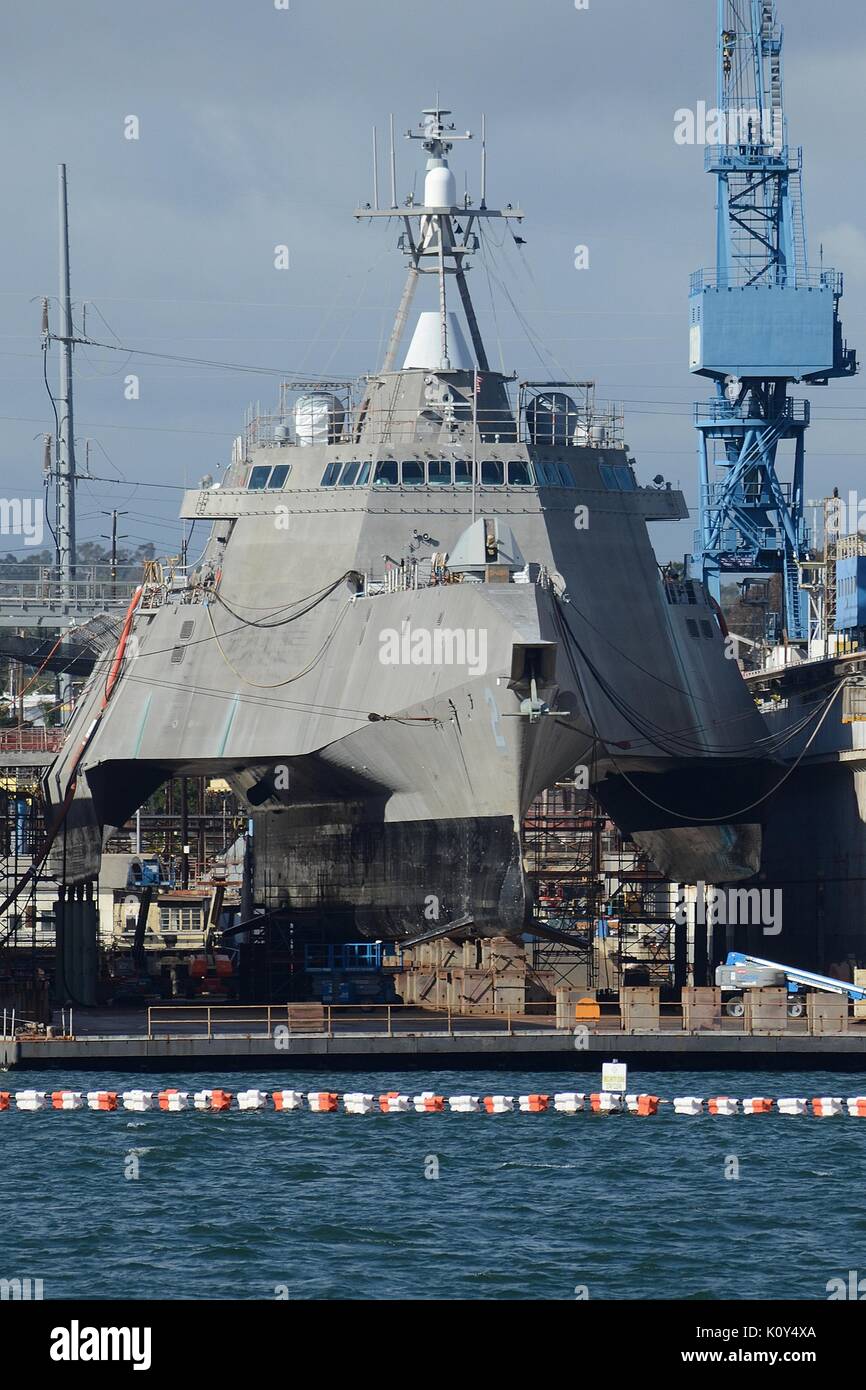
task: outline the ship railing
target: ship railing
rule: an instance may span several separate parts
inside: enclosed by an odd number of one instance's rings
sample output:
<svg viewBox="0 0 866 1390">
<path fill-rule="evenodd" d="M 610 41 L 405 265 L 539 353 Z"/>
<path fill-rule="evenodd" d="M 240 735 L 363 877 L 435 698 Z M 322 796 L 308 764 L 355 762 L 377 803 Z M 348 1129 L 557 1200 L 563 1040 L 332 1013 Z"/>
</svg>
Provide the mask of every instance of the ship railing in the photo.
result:
<svg viewBox="0 0 866 1390">
<path fill-rule="evenodd" d="M 474 434 L 479 445 L 527 444 L 532 447 L 622 448 L 624 436 L 624 419 L 622 406 L 597 402 L 590 407 L 575 405 L 561 411 L 549 410 L 530 424 L 526 408 L 538 396 L 522 398 L 518 408 L 498 409 L 480 408 L 474 413 L 470 402 L 460 401 L 409 410 L 361 408 L 352 418 L 339 416 L 323 422 L 320 430 L 308 438 L 300 437 L 292 418 L 275 414 L 254 417 L 244 435 L 247 460 L 254 449 L 294 450 L 312 444 L 329 446 L 355 444 L 431 450 L 471 449 Z"/>
<path fill-rule="evenodd" d="M 663 582 L 665 594 L 668 603 L 672 605 L 690 605 L 704 607 L 708 606 L 706 593 L 702 584 L 692 580 L 681 580 L 669 577 L 665 577 Z"/>
<path fill-rule="evenodd" d="M 161 562 L 151 562 L 144 579 L 140 610 L 147 611 L 169 604 L 178 604 L 182 605 L 203 602 L 213 590 L 216 573 L 214 568 L 179 564 L 172 560 Z"/>
<path fill-rule="evenodd" d="M 364 573 L 361 577 L 361 583 L 355 597 L 359 599 L 373 598 L 380 595 L 432 588 L 464 582 L 464 575 L 448 571 L 445 552 L 420 560 L 413 560 L 403 564 L 396 563 L 380 574 Z M 510 582 L 517 584 L 530 584 L 545 588 L 551 586 L 550 572 L 542 565 L 533 563 L 512 574 Z"/>
<path fill-rule="evenodd" d="M 407 410 L 362 408 L 353 417 L 340 415 L 322 421 L 321 426 L 307 437 L 301 437 L 291 416 L 285 417 L 278 414 L 257 416 L 249 423 L 245 436 L 247 456 L 252 449 L 269 448 L 279 449 L 305 447 L 310 444 L 335 445 L 363 442 L 373 445 L 390 443 L 403 444 L 411 442 L 437 448 L 448 444 L 452 435 L 456 444 L 471 435 L 474 418 L 481 442 L 518 442 L 519 424 L 516 412 L 480 409 L 473 418 L 471 403 L 453 402 L 445 406 Z"/>
</svg>

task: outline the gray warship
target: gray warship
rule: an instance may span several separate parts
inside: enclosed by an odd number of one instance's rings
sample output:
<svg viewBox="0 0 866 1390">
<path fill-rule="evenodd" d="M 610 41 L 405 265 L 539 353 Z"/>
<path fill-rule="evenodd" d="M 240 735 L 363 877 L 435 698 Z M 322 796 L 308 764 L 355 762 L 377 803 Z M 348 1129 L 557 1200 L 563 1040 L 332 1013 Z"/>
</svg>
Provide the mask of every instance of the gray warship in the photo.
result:
<svg viewBox="0 0 866 1390">
<path fill-rule="evenodd" d="M 185 493 L 180 514 L 212 528 L 196 564 L 153 566 L 134 598 L 116 648 L 104 656 L 79 699 L 65 745 L 44 780 L 55 833 L 51 864 L 66 887 L 97 878 L 104 839 L 171 776 L 224 776 L 249 807 L 250 904 L 347 933 L 413 941 L 437 933 L 518 934 L 527 928 L 532 903 L 522 858 L 521 822 L 536 795 L 565 776 L 589 788 L 669 878 L 728 882 L 752 875 L 760 862 L 761 830 L 753 806 L 773 773 L 765 729 L 726 643 L 722 616 L 699 582 L 678 581 L 659 569 L 647 523 L 687 518 L 686 501 L 670 484 L 639 485 L 616 408 L 598 403 L 591 382 L 522 380 L 490 366 L 466 276 L 491 218 L 510 228 L 522 211 L 487 207 L 484 172 L 480 198 L 459 197 L 449 156 L 459 135 L 438 106 L 409 135 L 426 153 L 423 202 L 377 204 L 357 208 L 355 218 L 396 222 L 408 273 L 383 365 L 362 381 L 286 381 L 274 414 L 250 413 L 223 478 Z M 436 306 L 422 311 L 400 366 L 414 293 L 422 282 L 435 287 Z"/>
</svg>

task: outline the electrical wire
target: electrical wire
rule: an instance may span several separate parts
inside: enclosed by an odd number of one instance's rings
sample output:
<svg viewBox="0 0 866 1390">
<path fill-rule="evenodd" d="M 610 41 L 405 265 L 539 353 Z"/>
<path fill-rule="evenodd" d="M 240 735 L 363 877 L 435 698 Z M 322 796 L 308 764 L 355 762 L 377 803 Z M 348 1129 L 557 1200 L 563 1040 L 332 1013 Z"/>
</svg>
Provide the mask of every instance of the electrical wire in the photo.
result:
<svg viewBox="0 0 866 1390">
<path fill-rule="evenodd" d="M 755 759 L 771 757 L 802 730 L 785 731 L 784 737 L 777 735 L 739 745 L 729 743 L 719 748 L 694 742 L 694 733 L 718 727 L 726 721 L 715 721 L 709 726 L 694 726 L 682 733 L 664 729 L 632 707 L 610 684 L 595 665 L 571 630 L 564 613 L 564 606 L 556 605 L 555 619 L 563 636 L 571 639 L 571 644 L 566 640 L 564 645 L 572 671 L 580 687 L 587 713 L 591 717 L 591 706 L 587 698 L 580 673 L 575 662 L 572 647 L 576 649 L 587 669 L 609 701 L 626 721 L 644 735 L 648 743 L 675 757 L 727 757 L 738 756 Z M 605 744 L 621 746 L 620 741 L 604 739 Z M 688 690 L 680 690 L 686 698 L 695 699 Z M 815 714 L 810 714 L 803 722 L 802 728 Z"/>
<path fill-rule="evenodd" d="M 703 825 L 724 824 L 735 821 L 776 795 L 797 769 L 809 750 L 824 723 L 837 696 L 848 682 L 847 678 L 840 681 L 826 705 L 819 721 L 800 753 L 774 786 L 748 805 L 718 817 L 694 817 L 665 806 L 655 800 L 635 784 L 611 754 L 611 760 L 619 776 L 642 798 L 657 809 L 679 820 Z"/>
<path fill-rule="evenodd" d="M 208 605 L 207 612 L 216 644 L 222 659 L 235 676 L 246 684 L 258 689 L 277 689 L 293 683 L 309 673 L 318 663 L 329 647 L 352 601 L 350 598 L 340 611 L 332 628 L 319 650 L 304 668 L 292 675 L 274 683 L 267 683 L 256 681 L 239 671 L 227 654 L 214 625 L 212 608 Z M 260 626 L 252 623 L 246 626 Z"/>
</svg>

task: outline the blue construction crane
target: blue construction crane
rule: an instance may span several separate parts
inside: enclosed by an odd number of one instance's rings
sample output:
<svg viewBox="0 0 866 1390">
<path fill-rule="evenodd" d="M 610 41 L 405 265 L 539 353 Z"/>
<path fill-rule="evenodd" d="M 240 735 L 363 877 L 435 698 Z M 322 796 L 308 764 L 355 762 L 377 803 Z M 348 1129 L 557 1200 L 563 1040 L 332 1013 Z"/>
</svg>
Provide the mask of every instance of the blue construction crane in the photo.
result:
<svg viewBox="0 0 866 1390">
<path fill-rule="evenodd" d="M 857 372 L 856 354 L 844 343 L 839 313 L 843 276 L 821 266 L 813 270 L 808 259 L 801 179 L 802 149 L 789 147 L 783 97 L 782 36 L 774 0 L 718 0 L 718 106 L 707 129 L 706 169 L 717 178 L 717 268 L 694 273 L 690 293 L 690 370 L 715 381 L 716 395 L 695 407 L 700 469 L 699 525 L 689 571 L 719 600 L 722 574 L 781 574 L 784 606 L 779 625 L 793 642 L 808 638 L 808 616 L 801 588 L 800 566 L 811 557 L 804 517 L 804 436 L 810 420 L 809 401 L 792 399 L 787 388 L 796 381 L 818 385 Z M 794 444 L 788 482 L 781 482 L 777 470 L 778 445 L 790 441 Z"/>
</svg>

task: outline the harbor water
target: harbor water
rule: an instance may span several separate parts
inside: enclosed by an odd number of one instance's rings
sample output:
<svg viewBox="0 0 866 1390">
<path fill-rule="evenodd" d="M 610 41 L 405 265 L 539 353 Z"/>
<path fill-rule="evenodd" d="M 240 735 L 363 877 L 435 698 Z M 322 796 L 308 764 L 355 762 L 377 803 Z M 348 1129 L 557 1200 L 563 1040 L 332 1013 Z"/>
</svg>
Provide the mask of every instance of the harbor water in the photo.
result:
<svg viewBox="0 0 866 1390">
<path fill-rule="evenodd" d="M 326 1299 L 781 1299 L 820 1300 L 852 1270 L 866 1272 L 866 1212 L 861 1201 L 866 1155 L 866 1120 L 769 1115 L 684 1117 L 663 1106 L 655 1117 L 542 1114 L 379 1114 L 251 1113 L 3 1112 L 0 1116 L 0 1163 L 4 1216 L 0 1277 L 41 1279 L 45 1298 Z M 458 1094 L 513 1094 L 598 1089 L 598 1077 L 519 1072 L 311 1073 L 130 1074 L 14 1071 L 0 1077 L 2 1089 L 158 1089 L 247 1088 Z M 629 1088 L 662 1096 L 848 1096 L 866 1093 L 866 1074 L 730 1071 L 632 1073 Z"/>
</svg>

